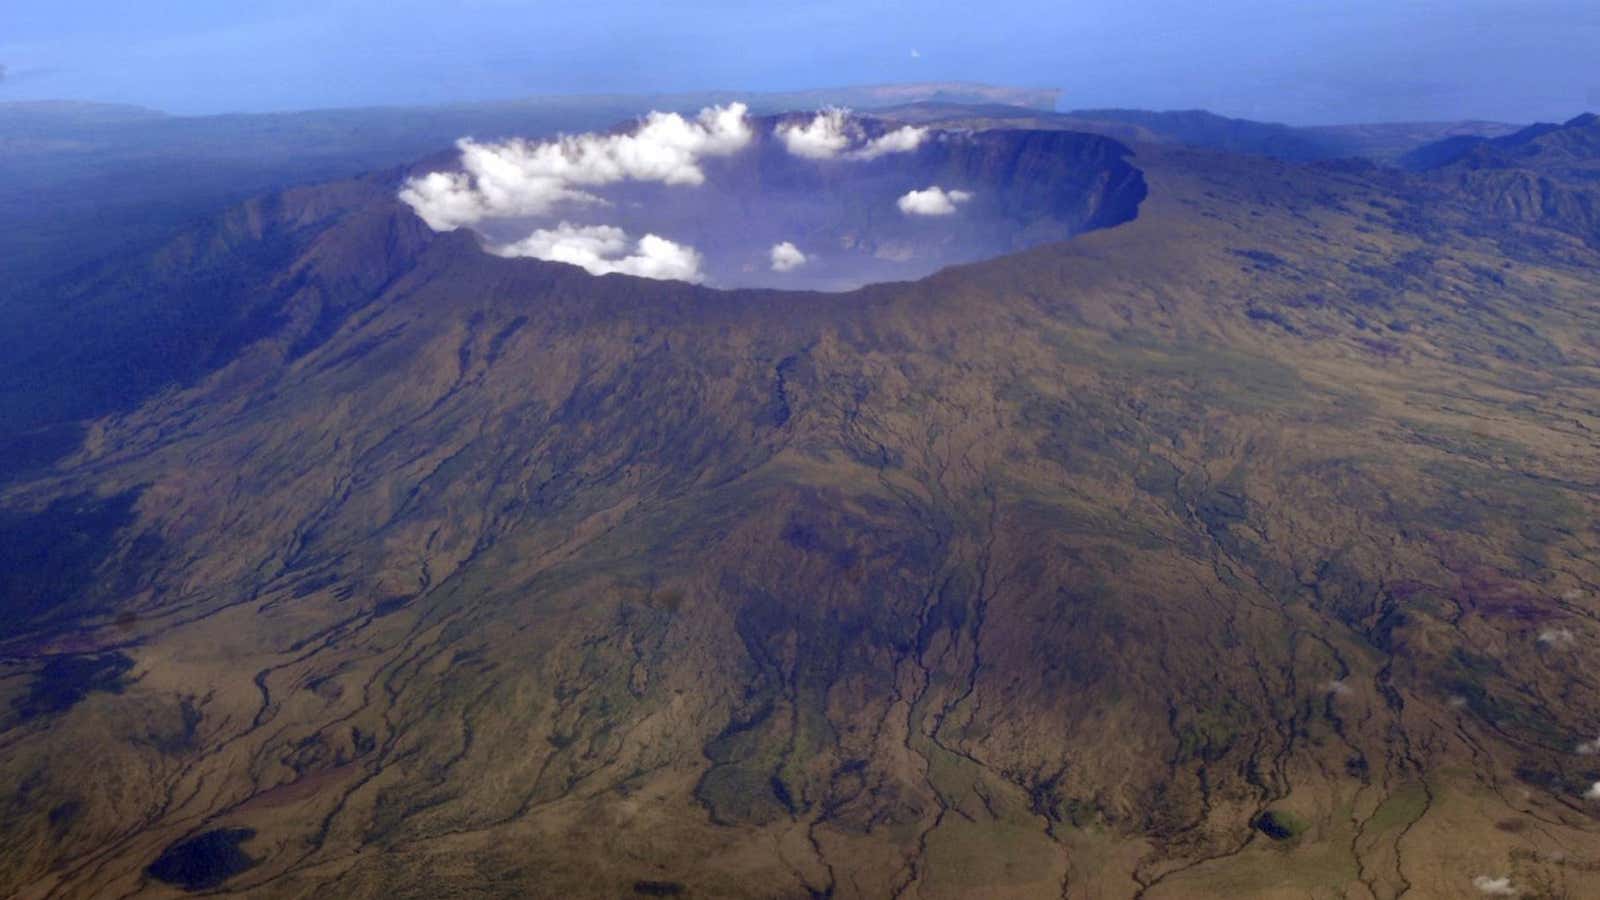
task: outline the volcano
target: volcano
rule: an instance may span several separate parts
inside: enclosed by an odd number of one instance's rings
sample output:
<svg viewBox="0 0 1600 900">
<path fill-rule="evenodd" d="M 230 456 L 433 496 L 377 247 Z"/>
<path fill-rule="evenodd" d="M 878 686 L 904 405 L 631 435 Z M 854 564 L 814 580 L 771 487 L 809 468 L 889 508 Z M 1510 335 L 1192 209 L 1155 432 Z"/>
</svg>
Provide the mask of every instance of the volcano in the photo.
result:
<svg viewBox="0 0 1600 900">
<path fill-rule="evenodd" d="M 592 274 L 573 264 L 487 252 L 561 219 L 497 217 L 436 231 L 400 196 L 412 179 L 454 165 L 454 151 L 402 170 L 272 194 L 74 285 L 76 308 L 116 311 L 127 296 L 170 296 L 178 327 L 136 344 L 152 375 L 20 467 L 0 491 L 0 838 L 0 885 L 22 896 L 91 897 L 225 891 L 255 896 L 1177 897 L 1460 896 L 1505 884 L 1582 896 L 1600 865 L 1599 777 L 1600 517 L 1600 255 L 1556 205 L 1528 217 L 1445 176 L 1350 163 L 1309 164 L 1089 136 L 943 127 L 912 150 L 868 160 L 790 154 L 771 120 L 740 154 L 705 159 L 700 185 L 611 182 L 587 221 L 697 246 L 708 283 Z M 897 199 L 938 185 L 956 212 L 911 221 Z M 879 282 L 848 291 L 719 288 L 751 284 Z M 808 262 L 774 273 L 767 249 L 789 240 Z M 878 279 L 971 257 L 911 282 Z M 928 255 L 882 259 L 900 241 Z M 898 128 L 863 125 L 866 143 Z"/>
</svg>

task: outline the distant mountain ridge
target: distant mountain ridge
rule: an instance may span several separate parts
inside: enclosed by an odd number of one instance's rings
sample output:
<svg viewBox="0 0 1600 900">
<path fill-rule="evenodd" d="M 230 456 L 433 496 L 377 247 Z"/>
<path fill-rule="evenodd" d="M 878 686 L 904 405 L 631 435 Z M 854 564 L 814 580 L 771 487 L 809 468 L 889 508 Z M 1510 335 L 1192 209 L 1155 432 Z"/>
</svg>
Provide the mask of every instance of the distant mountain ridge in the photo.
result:
<svg viewBox="0 0 1600 900">
<path fill-rule="evenodd" d="M 1051 114 L 984 104 L 967 106 L 926 102 L 878 111 L 910 121 L 936 122 L 959 118 L 988 127 L 1001 127 L 1008 121 L 1015 127 L 1049 127 L 1090 131 L 1131 143 L 1177 143 L 1229 152 L 1268 156 L 1290 161 L 1303 162 L 1359 157 L 1385 164 L 1394 164 L 1403 154 L 1425 144 L 1450 136 L 1477 137 L 1506 135 L 1515 132 L 1519 126 L 1485 121 L 1383 123 L 1362 125 L 1296 126 L 1228 117 L 1203 110 L 1158 111 L 1131 109 L 1083 109 Z"/>
<path fill-rule="evenodd" d="M 1157 111 L 1126 109 L 1084 109 L 1065 113 L 1071 118 L 1122 123 L 1144 129 L 1166 140 L 1231 152 L 1246 152 L 1299 161 L 1325 158 L 1331 152 L 1326 145 L 1288 125 L 1227 117 L 1203 110 Z"/>
<path fill-rule="evenodd" d="M 138 105 L 59 100 L 0 102 L 0 131 L 9 137 L 14 135 L 13 129 L 30 125 L 56 131 L 73 127 L 141 122 L 169 118 L 167 113 Z"/>
<path fill-rule="evenodd" d="M 1420 148 L 1407 156 L 1404 163 L 1426 175 L 1454 195 L 1470 198 L 1480 209 L 1502 222 L 1537 224 L 1567 232 L 1600 246 L 1600 116 L 1587 112 L 1560 124 L 1540 123 L 1502 137 L 1487 139 L 1458 138 Z"/>
<path fill-rule="evenodd" d="M 1563 123 L 1536 123 L 1503 135 L 1458 135 L 1418 147 L 1403 156 L 1399 163 L 1408 170 L 1425 171 L 1460 162 L 1478 166 L 1507 166 L 1519 159 L 1528 160 L 1545 151 L 1565 151 L 1576 155 L 1581 167 L 1587 168 L 1592 165 L 1596 150 L 1593 134 L 1597 116 L 1593 113 L 1582 113 Z M 1553 147 L 1540 140 L 1550 134 L 1560 134 Z M 1548 167 L 1548 158 L 1536 163 Z"/>
</svg>

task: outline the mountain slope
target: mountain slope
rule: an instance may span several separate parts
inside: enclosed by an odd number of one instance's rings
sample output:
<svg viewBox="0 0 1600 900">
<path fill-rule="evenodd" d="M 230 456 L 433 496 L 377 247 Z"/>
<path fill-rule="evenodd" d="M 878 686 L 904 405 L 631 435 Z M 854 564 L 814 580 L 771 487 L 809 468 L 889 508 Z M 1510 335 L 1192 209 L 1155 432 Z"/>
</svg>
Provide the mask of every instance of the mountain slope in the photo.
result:
<svg viewBox="0 0 1600 900">
<path fill-rule="evenodd" d="M 293 189 L 253 200 L 170 240 L 153 254 L 125 256 L 57 279 L 33 292 L 25 308 L 0 318 L 0 484 L 71 449 L 81 420 L 129 409 L 162 390 L 189 384 L 232 361 L 242 349 L 269 336 L 290 341 L 298 355 L 330 336 L 347 315 L 406 269 L 426 228 L 408 209 L 394 203 L 396 171 L 330 186 Z M 660 233 L 688 241 L 704 253 L 710 273 L 734 285 L 773 279 L 805 287 L 859 284 L 865 280 L 902 280 L 936 269 L 942 261 L 966 261 L 1113 225 L 1135 216 L 1146 189 L 1126 147 L 1090 134 L 1006 130 L 937 141 L 907 159 L 829 167 L 795 157 L 767 138 L 763 147 L 714 167 L 712 182 L 693 190 L 651 184 L 614 192 L 610 204 L 568 213 L 572 221 L 622 225 L 633 234 Z M 894 202 L 904 191 L 940 183 L 978 192 L 963 216 L 920 220 L 899 213 Z M 799 272 L 775 276 L 766 269 L 769 248 L 779 240 L 799 240 L 814 262 Z M 459 166 L 458 153 L 441 153 L 407 175 Z M 534 223 L 500 224 L 505 242 L 525 237 Z M 775 120 L 764 119 L 760 130 L 766 136 Z"/>
<path fill-rule="evenodd" d="M 1578 116 L 1561 125 L 1538 124 L 1501 138 L 1472 142 L 1456 142 L 1422 148 L 1410 157 L 1410 166 L 1427 171 L 1453 195 L 1471 197 L 1478 209 L 1500 223 L 1534 224 L 1566 231 L 1592 243 L 1600 240 L 1600 116 L 1591 113 Z"/>
<path fill-rule="evenodd" d="M 1331 896 L 1466 895 L 1476 874 L 1584 897 L 1600 848 L 1590 788 L 1600 697 L 1594 675 L 1600 350 L 1594 250 L 1557 230 L 1520 243 L 1473 235 L 1474 205 L 1399 175 L 1146 147 L 1135 158 L 1151 188 L 1138 218 L 1122 226 L 924 279 L 837 295 L 714 291 L 483 255 L 470 237 L 414 230 L 388 192 L 347 186 L 327 195 L 332 224 L 293 248 L 304 291 L 281 301 L 286 321 L 307 323 L 336 284 L 353 287 L 320 341 L 299 327 L 269 333 L 199 382 L 95 423 L 76 455 L 0 494 L 8 534 L 75 535 L 91 577 L 65 586 L 35 569 L 32 544 L 5 543 L 6 596 L 31 598 L 37 617 L 3 643 L 4 882 L 25 896 L 99 896 L 224 888 L 262 896 Z"/>
</svg>

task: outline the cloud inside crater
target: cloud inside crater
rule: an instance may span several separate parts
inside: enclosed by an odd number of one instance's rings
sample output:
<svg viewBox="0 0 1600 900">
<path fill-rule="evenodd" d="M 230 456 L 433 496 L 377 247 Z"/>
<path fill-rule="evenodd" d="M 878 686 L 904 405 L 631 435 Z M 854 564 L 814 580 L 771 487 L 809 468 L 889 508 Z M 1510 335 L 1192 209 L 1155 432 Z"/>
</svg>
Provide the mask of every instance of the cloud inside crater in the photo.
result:
<svg viewBox="0 0 1600 900">
<path fill-rule="evenodd" d="M 487 250 L 500 256 L 533 258 L 577 265 L 596 275 L 620 273 L 642 277 L 700 282 L 717 278 L 730 247 L 724 239 L 707 257 L 692 246 L 671 239 L 672 229 L 682 225 L 682 213 L 665 197 L 721 177 L 722 169 L 705 165 L 711 158 L 732 156 L 756 142 L 755 122 L 741 103 L 706 108 L 692 116 L 653 111 L 625 131 L 568 135 L 546 140 L 458 141 L 459 166 L 406 179 L 397 194 L 432 230 L 444 232 L 468 228 L 488 237 Z M 829 109 L 771 125 L 776 152 L 812 160 L 867 161 L 918 150 L 930 138 L 930 130 L 910 125 L 885 128 L 853 117 L 846 109 Z M 935 186 L 903 195 L 896 202 L 908 216 L 950 215 L 973 195 Z M 767 248 L 770 272 L 787 273 L 806 265 L 808 278 L 816 262 L 791 241 L 783 240 Z M 668 185 L 665 191 L 627 192 L 623 183 Z M 628 198 L 658 197 L 667 209 L 649 209 L 651 202 Z M 692 200 L 682 210 L 696 210 L 703 200 Z M 742 272 L 754 271 L 747 254 Z M 746 254 L 764 244 L 738 250 Z"/>
<path fill-rule="evenodd" d="M 903 126 L 868 142 L 865 146 L 849 154 L 849 158 L 862 161 L 874 159 L 884 155 L 914 151 L 923 143 L 927 136 L 927 129 L 911 126 Z"/>
<path fill-rule="evenodd" d="M 770 267 L 773 272 L 788 272 L 806 263 L 808 258 L 793 242 L 785 241 L 773 246 L 770 251 Z"/>
<path fill-rule="evenodd" d="M 831 159 L 843 152 L 851 144 L 850 126 L 847 109 L 832 108 L 817 113 L 807 124 L 791 123 L 778 126 L 774 132 L 784 143 L 789 154 L 812 159 Z"/>
<path fill-rule="evenodd" d="M 406 180 L 398 195 L 435 231 L 451 231 L 497 219 L 550 216 L 565 207 L 608 205 L 592 189 L 625 181 L 655 182 L 671 185 L 697 186 L 705 182 L 702 159 L 730 155 L 749 145 L 754 136 L 744 104 L 705 108 L 692 119 L 673 113 L 650 112 L 632 132 L 611 134 L 587 133 L 543 141 L 512 140 L 493 144 L 461 139 L 461 170 L 436 172 Z M 702 281 L 701 257 L 694 248 L 651 233 L 633 242 L 623 229 L 608 225 L 577 226 L 564 221 L 555 227 L 535 230 L 524 239 L 490 248 L 498 256 L 534 258 L 576 264 L 594 274 L 620 273 L 649 278 Z"/>
<path fill-rule="evenodd" d="M 851 117 L 847 109 L 831 108 L 818 112 L 810 121 L 778 125 L 774 132 L 790 154 L 808 159 L 823 160 L 840 158 L 855 161 L 868 161 L 893 153 L 909 152 L 918 148 L 927 137 L 927 129 L 911 126 L 903 126 L 873 139 L 866 139 L 864 131 Z"/>
<path fill-rule="evenodd" d="M 671 185 L 700 185 L 706 178 L 699 164 L 703 158 L 730 155 L 750 144 L 753 134 L 744 104 L 737 103 L 704 109 L 693 120 L 674 113 L 651 112 L 634 132 L 622 134 L 584 134 L 537 142 L 518 140 L 486 144 L 467 139 L 460 140 L 462 172 L 436 172 L 407 180 L 399 195 L 434 231 L 450 231 L 490 219 L 548 215 L 564 204 L 588 205 L 604 203 L 590 189 L 627 180 L 660 182 Z"/>
<path fill-rule="evenodd" d="M 898 208 L 907 215 L 931 216 L 951 215 L 956 212 L 958 206 L 970 200 L 973 196 L 970 192 L 959 190 L 946 191 L 937 185 L 921 190 L 913 190 L 900 197 L 897 201 Z"/>
<path fill-rule="evenodd" d="M 492 248 L 495 254 L 506 257 L 525 257 L 577 265 L 596 275 L 619 273 L 647 278 L 696 282 L 703 280 L 700 254 L 692 247 L 649 233 L 632 244 L 624 229 L 605 225 L 579 226 L 563 222 L 554 229 L 538 229 L 522 240 Z"/>
</svg>

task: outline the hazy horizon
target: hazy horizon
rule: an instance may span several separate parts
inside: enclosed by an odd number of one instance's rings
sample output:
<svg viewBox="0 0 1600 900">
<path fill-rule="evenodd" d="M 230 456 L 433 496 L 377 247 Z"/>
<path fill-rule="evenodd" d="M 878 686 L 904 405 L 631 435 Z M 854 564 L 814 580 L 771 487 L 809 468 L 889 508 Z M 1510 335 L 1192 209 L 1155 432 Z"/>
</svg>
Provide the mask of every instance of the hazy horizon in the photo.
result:
<svg viewBox="0 0 1600 900">
<path fill-rule="evenodd" d="M 180 0 L 157 12 L 93 0 L 0 11 L 0 100 L 65 100 L 128 103 L 183 115 L 480 102 L 546 95 L 685 93 L 699 91 L 773 92 L 861 84 L 960 81 L 1061 89 L 1059 108 L 1205 109 L 1225 115 L 1299 125 L 1438 120 L 1560 121 L 1600 105 L 1600 7 L 1570 0 L 1532 2 L 1303 3 L 1289 9 L 1249 0 L 1232 0 L 1200 10 L 1161 2 L 1091 2 L 1067 10 L 1035 0 L 976 10 L 955 3 L 814 4 L 752 19 L 726 1 L 669 9 L 612 0 L 571 9 L 499 0 L 468 0 L 448 5 L 362 0 L 268 2 L 243 10 Z"/>
<path fill-rule="evenodd" d="M 587 99 L 614 98 L 664 99 L 699 95 L 761 98 L 765 96 L 810 93 L 822 94 L 872 88 L 944 84 L 1028 90 L 1060 90 L 1052 85 L 1023 85 L 962 80 L 958 81 L 890 81 L 867 83 L 798 85 L 759 91 L 713 86 L 666 92 L 631 91 L 577 92 L 544 91 L 501 96 L 409 103 L 402 100 L 356 104 L 289 106 L 280 109 L 183 111 L 125 100 L 107 100 L 90 97 L 0 97 L 0 105 L 69 105 L 123 107 L 180 119 L 243 115 L 287 115 L 367 109 L 428 109 L 560 99 L 579 101 Z M 1056 112 L 1119 110 L 1179 113 L 1201 111 L 1236 119 L 1309 128 L 1391 124 L 1413 124 L 1471 122 L 1493 122 L 1520 125 L 1542 122 L 1559 124 L 1589 112 L 1600 112 L 1600 101 L 1543 117 L 1442 116 L 1399 118 L 1358 118 L 1333 121 L 1294 121 L 1233 113 L 1212 107 L 1198 105 L 1144 106 L 1127 103 L 1108 103 L 1071 105 L 1058 101 Z"/>
</svg>

